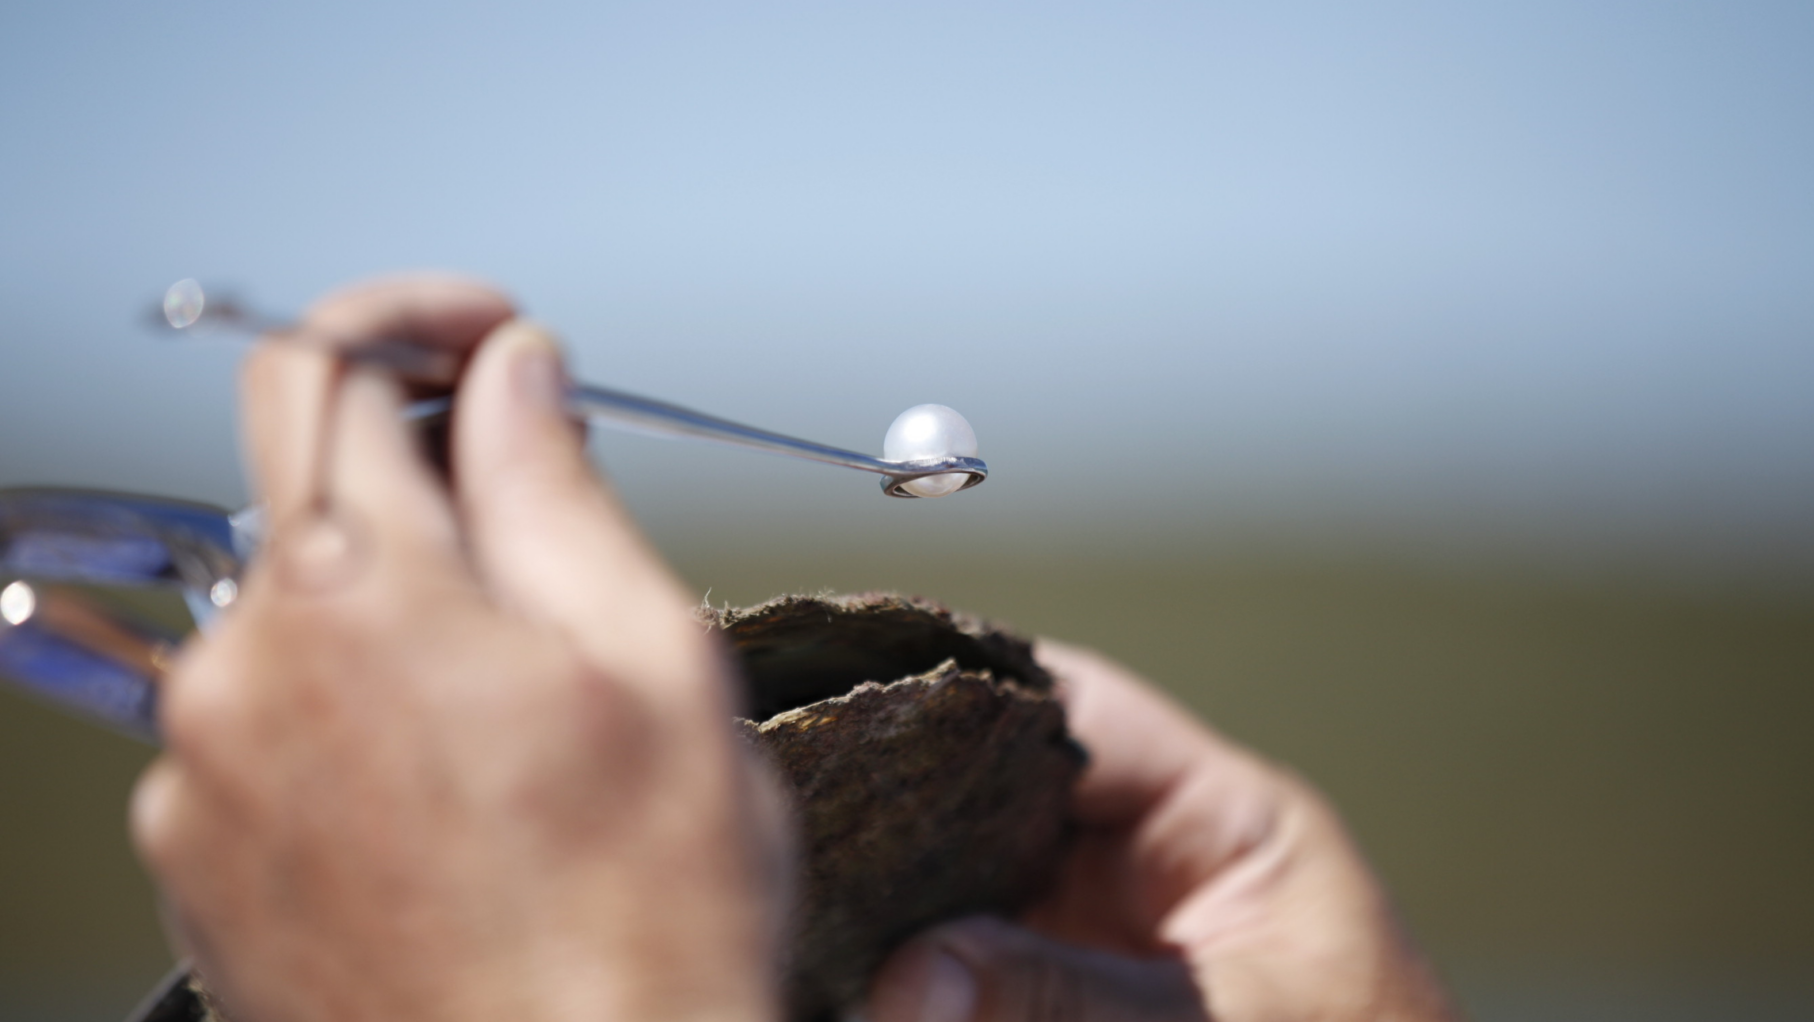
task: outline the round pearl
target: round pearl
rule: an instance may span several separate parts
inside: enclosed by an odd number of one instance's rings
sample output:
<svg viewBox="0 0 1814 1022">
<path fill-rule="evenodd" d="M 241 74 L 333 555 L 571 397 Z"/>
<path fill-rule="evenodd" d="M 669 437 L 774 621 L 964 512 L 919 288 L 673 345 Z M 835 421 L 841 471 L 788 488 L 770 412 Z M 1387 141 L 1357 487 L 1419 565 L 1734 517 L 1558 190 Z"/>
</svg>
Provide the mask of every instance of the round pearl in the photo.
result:
<svg viewBox="0 0 1814 1022">
<path fill-rule="evenodd" d="M 185 279 L 171 286 L 164 296 L 163 309 L 167 321 L 172 328 L 182 329 L 192 326 L 201 319 L 205 306 L 205 295 L 199 283 L 193 279 Z"/>
<path fill-rule="evenodd" d="M 883 445 L 883 458 L 892 461 L 915 461 L 959 456 L 976 457 L 980 453 L 976 436 L 970 424 L 955 410 L 939 404 L 922 404 L 910 408 L 897 417 L 887 431 Z M 919 497 L 940 497 L 958 491 L 970 477 L 965 473 L 944 473 L 903 483 L 901 488 Z"/>
</svg>

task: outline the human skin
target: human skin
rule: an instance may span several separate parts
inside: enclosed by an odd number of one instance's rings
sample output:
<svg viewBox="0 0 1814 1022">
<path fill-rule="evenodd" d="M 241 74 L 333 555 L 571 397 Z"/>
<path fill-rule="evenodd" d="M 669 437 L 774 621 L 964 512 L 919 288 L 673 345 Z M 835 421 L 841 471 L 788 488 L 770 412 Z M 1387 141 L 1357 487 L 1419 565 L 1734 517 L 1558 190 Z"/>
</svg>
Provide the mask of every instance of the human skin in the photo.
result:
<svg viewBox="0 0 1814 1022">
<path fill-rule="evenodd" d="M 990 1022 L 1216 1020 L 1223 1022 L 1386 1020 L 1433 1022 L 1458 1018 L 1426 963 L 1397 923 L 1387 897 L 1327 803 L 1300 779 L 1220 737 L 1130 672 L 1088 651 L 1043 640 L 1035 653 L 1059 680 L 1071 729 L 1092 756 L 1074 794 L 1073 814 L 1081 833 L 1053 892 L 1015 925 L 982 917 L 938 927 L 903 946 L 880 970 L 871 991 L 868 1022 Z"/>
<path fill-rule="evenodd" d="M 399 418 L 403 396 L 395 383 L 366 370 L 343 371 L 323 345 L 264 345 L 244 371 L 245 432 L 256 487 L 271 516 L 271 539 L 217 630 L 187 649 L 161 691 L 160 722 L 167 746 L 134 792 L 134 839 L 165 895 L 176 932 L 231 1015 L 256 1022 L 668 1019 L 767 1020 L 776 1017 L 773 961 L 786 862 L 777 800 L 733 733 L 734 691 L 725 659 L 690 614 L 691 597 L 651 551 L 592 470 L 560 401 L 559 351 L 494 292 L 466 282 L 417 278 L 358 288 L 326 299 L 307 315 L 309 330 L 346 341 L 383 336 L 477 350 L 456 396 L 449 487 L 436 477 Z"/>
<path fill-rule="evenodd" d="M 314 343 L 264 344 L 250 359 L 242 381 L 246 444 L 254 485 L 270 516 L 270 540 L 219 627 L 186 650 L 162 689 L 163 754 L 142 777 L 132 805 L 134 839 L 164 894 L 173 931 L 239 1022 L 777 1019 L 776 959 L 791 860 L 776 789 L 731 732 L 736 692 L 726 658 L 689 613 L 694 599 L 649 548 L 590 464 L 561 406 L 559 349 L 486 286 L 445 278 L 402 278 L 329 296 L 305 317 Z M 1215 736 L 1143 683 L 1089 653 L 1043 642 L 1038 655 L 1060 678 L 1073 729 L 1093 757 L 1075 796 L 1082 836 L 1054 895 L 1017 926 L 984 918 L 949 924 L 908 943 L 879 974 L 867 1013 L 871 1022 L 1091 1019 L 1449 1019 L 1443 997 L 1333 813 L 1303 783 Z M 392 380 L 338 364 L 333 347 L 382 336 L 474 352 L 457 392 L 446 479 L 432 470 L 398 416 L 404 395 Z"/>
</svg>

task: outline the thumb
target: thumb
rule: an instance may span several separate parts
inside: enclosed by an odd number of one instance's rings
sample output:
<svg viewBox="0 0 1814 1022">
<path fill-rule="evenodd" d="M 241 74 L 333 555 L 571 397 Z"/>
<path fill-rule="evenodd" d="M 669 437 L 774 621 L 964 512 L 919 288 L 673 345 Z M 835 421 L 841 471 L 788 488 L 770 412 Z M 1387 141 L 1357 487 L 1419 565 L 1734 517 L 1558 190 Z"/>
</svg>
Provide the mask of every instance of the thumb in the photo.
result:
<svg viewBox="0 0 1814 1022">
<path fill-rule="evenodd" d="M 497 328 L 479 347 L 456 396 L 453 448 L 454 486 L 478 573 L 494 597 L 521 615 L 556 628 L 601 666 L 616 667 L 625 682 L 646 684 L 656 693 L 689 687 L 675 672 L 697 677 L 697 664 L 678 664 L 674 652 L 699 643 L 689 612 L 690 598 L 645 540 L 591 463 L 565 406 L 566 374 L 558 346 L 544 330 L 517 319 Z"/>
<path fill-rule="evenodd" d="M 1058 1019 L 1094 1022 L 1202 1022 L 1208 1018 L 1200 994 L 1183 962 L 1169 959 L 1138 960 L 1068 946 L 990 917 L 976 917 L 929 930 L 895 952 L 875 976 L 865 1016 L 869 1022 L 1047 1022 Z"/>
</svg>

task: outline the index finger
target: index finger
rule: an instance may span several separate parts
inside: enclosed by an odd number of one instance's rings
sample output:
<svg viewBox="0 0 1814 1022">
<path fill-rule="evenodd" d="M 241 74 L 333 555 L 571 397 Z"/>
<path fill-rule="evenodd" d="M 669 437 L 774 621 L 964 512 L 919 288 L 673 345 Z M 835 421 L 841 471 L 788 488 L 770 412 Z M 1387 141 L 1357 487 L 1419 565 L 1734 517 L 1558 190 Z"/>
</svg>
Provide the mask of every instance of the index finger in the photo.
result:
<svg viewBox="0 0 1814 1022">
<path fill-rule="evenodd" d="M 265 503 L 274 532 L 299 515 L 312 514 L 322 499 L 327 425 L 338 380 L 336 350 L 371 340 L 391 340 L 435 347 L 464 355 L 496 326 L 516 314 L 507 296 L 477 281 L 442 275 L 414 275 L 371 280 L 332 293 L 311 307 L 298 326 L 316 344 L 265 342 L 252 352 L 241 375 L 242 415 L 249 474 L 255 498 Z"/>
<path fill-rule="evenodd" d="M 1036 646 L 1037 659 L 1061 681 L 1069 726 L 1090 754 L 1089 764 L 1076 789 L 1074 810 L 1083 824 L 1114 828 L 1136 823 L 1188 780 L 1193 773 L 1209 770 L 1244 786 L 1264 787 L 1272 771 L 1260 758 L 1214 732 L 1167 696 L 1125 668 L 1092 651 L 1041 638 Z"/>
<path fill-rule="evenodd" d="M 1095 873 L 1071 894 L 1080 901 L 1060 908 L 1079 918 L 1133 920 L 1133 932 L 1149 934 L 1185 897 L 1263 846 L 1293 809 L 1304 808 L 1302 793 L 1284 772 L 1213 731 L 1152 686 L 1099 654 L 1041 639 L 1035 655 L 1060 680 L 1070 728 L 1089 753 L 1089 762 L 1073 794 L 1072 811 L 1086 833 L 1079 849 L 1100 856 L 1073 867 Z"/>
</svg>

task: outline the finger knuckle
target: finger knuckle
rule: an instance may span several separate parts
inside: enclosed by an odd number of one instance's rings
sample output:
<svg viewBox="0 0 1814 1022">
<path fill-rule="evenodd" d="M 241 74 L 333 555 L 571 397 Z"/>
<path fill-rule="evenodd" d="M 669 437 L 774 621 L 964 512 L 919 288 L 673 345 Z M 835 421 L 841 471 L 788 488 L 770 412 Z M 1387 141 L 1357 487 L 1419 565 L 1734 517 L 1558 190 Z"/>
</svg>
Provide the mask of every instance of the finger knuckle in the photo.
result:
<svg viewBox="0 0 1814 1022">
<path fill-rule="evenodd" d="M 178 850 L 181 844 L 173 802 L 178 795 L 179 781 L 168 761 L 158 760 L 140 776 L 133 789 L 128 822 L 129 835 L 140 856 L 153 871 L 161 874 L 169 871 L 178 858 Z"/>
<path fill-rule="evenodd" d="M 205 758 L 207 752 L 240 728 L 247 711 L 240 687 L 231 683 L 237 672 L 229 658 L 213 655 L 192 657 L 166 678 L 159 692 L 158 714 L 161 734 L 167 747 L 181 756 Z"/>
<path fill-rule="evenodd" d="M 567 749 L 563 755 L 572 755 L 595 780 L 619 782 L 647 776 L 668 734 L 665 720 L 633 688 L 623 683 L 614 673 L 596 665 L 574 651 L 564 649 L 556 653 L 556 665 L 547 675 L 537 697 L 540 704 L 530 712 L 555 724 Z M 612 782 L 603 789 L 614 791 L 614 797 L 631 797 L 633 788 Z"/>
<path fill-rule="evenodd" d="M 554 683 L 548 694 L 569 723 L 577 740 L 595 748 L 611 747 L 633 749 L 640 746 L 635 736 L 650 724 L 640 712 L 632 693 L 611 674 L 576 654 L 566 653 L 552 678 Z"/>
<path fill-rule="evenodd" d="M 275 597 L 292 602 L 318 602 L 331 607 L 335 599 L 370 582 L 374 573 L 370 569 L 376 554 L 368 529 L 355 517 L 344 511 L 331 515 L 301 517 L 282 524 L 271 537 L 264 555 L 269 568 L 260 573 L 260 579 Z"/>
</svg>

